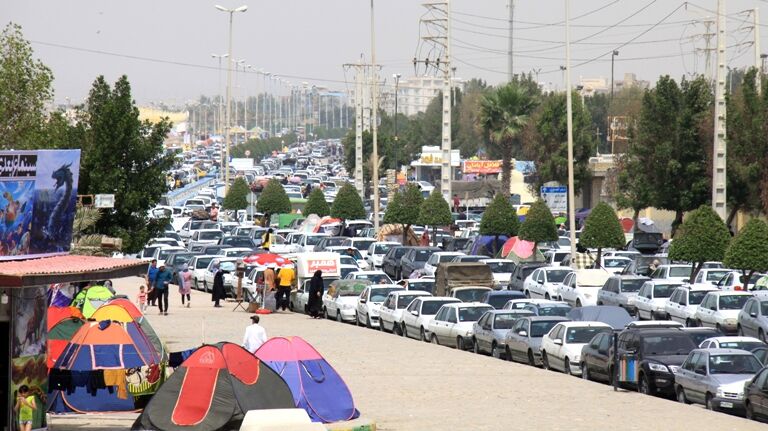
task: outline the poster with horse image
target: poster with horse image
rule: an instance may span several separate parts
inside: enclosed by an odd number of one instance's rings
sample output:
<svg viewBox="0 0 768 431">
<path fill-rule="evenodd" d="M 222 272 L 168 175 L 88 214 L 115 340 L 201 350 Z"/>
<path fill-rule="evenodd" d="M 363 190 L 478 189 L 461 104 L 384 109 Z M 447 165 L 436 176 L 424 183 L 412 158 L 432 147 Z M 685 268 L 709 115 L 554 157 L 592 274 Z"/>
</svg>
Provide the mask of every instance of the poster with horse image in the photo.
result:
<svg viewBox="0 0 768 431">
<path fill-rule="evenodd" d="M 29 258 L 44 255 L 66 254 L 69 250 L 72 238 L 72 227 L 77 201 L 77 185 L 79 177 L 80 150 L 41 150 L 37 151 L 22 151 L 0 152 L 0 260 Z"/>
</svg>

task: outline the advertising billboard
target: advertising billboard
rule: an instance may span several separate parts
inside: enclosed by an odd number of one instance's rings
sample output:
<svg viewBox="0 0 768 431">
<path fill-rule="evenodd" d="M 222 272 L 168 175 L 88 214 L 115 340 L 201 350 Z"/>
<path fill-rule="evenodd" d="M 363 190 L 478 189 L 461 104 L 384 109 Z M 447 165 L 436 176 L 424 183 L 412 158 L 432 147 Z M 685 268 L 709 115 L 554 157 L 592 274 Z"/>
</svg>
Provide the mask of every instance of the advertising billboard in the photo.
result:
<svg viewBox="0 0 768 431">
<path fill-rule="evenodd" d="M 462 163 L 464 163 L 463 174 L 497 174 L 501 172 L 501 168 L 502 160 L 466 160 Z"/>
<path fill-rule="evenodd" d="M 65 254 L 69 251 L 72 239 L 72 228 L 77 200 L 77 185 L 79 177 L 80 150 L 41 150 L 37 151 L 0 151 L 0 260 L 19 259 L 49 255 Z"/>
</svg>

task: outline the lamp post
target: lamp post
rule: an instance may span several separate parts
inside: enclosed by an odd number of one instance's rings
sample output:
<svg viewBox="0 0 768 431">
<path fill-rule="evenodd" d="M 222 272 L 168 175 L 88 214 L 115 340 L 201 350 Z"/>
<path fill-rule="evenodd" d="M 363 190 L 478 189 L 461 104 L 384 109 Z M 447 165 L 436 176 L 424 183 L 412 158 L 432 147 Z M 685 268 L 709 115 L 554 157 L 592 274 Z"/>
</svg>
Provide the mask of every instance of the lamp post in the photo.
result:
<svg viewBox="0 0 768 431">
<path fill-rule="evenodd" d="M 219 55 L 215 54 L 211 54 L 212 58 L 218 59 L 218 105 L 217 120 L 215 123 L 216 133 L 219 133 L 221 129 L 222 117 L 222 111 L 221 86 L 221 67 L 222 59 L 226 58 L 230 55 L 224 54 Z"/>
<path fill-rule="evenodd" d="M 223 12 L 229 13 L 229 30 L 228 59 L 227 80 L 226 103 L 226 125 L 225 156 L 224 160 L 225 172 L 225 195 L 229 189 L 229 179 L 230 175 L 229 168 L 229 157 L 231 141 L 231 99 L 232 61 L 232 38 L 233 16 L 235 12 L 245 12 L 248 8 L 246 4 L 233 9 L 229 9 L 219 5 L 215 5 L 216 9 Z"/>
<path fill-rule="evenodd" d="M 611 64 L 611 101 L 613 100 L 614 92 L 614 61 L 615 57 L 619 55 L 619 51 L 618 50 L 614 50 L 612 51 Z"/>
<path fill-rule="evenodd" d="M 402 74 L 393 74 L 394 84 L 395 82 L 394 103 L 394 142 L 393 167 L 395 170 L 397 176 L 398 162 L 398 150 L 399 140 L 397 123 L 398 109 L 399 82 Z"/>
</svg>

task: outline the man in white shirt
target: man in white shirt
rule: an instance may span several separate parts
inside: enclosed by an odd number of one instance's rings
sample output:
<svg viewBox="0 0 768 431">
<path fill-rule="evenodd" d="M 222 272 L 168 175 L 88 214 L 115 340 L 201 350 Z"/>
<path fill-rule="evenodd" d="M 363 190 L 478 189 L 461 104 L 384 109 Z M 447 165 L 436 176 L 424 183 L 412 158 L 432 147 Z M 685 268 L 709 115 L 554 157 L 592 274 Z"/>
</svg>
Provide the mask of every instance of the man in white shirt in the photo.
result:
<svg viewBox="0 0 768 431">
<path fill-rule="evenodd" d="M 258 315 L 252 315 L 251 319 L 253 323 L 246 328 L 243 344 L 244 348 L 253 354 L 259 347 L 267 341 L 267 335 L 265 329 L 258 324 L 260 319 Z"/>
</svg>

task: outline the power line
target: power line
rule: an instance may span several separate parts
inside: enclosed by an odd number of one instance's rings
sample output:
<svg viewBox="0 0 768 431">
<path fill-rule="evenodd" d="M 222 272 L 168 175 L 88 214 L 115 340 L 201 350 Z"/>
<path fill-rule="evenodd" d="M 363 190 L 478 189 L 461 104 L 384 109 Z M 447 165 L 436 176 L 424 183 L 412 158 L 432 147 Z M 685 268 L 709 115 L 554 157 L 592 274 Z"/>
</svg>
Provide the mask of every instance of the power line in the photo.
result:
<svg viewBox="0 0 768 431">
<path fill-rule="evenodd" d="M 576 20 L 590 15 L 601 11 L 623 0 L 613 0 L 608 3 L 604 5 L 578 16 L 572 18 L 571 21 Z M 452 18 L 454 22 L 459 22 L 470 25 L 493 30 L 501 30 L 508 31 L 509 27 L 494 27 L 481 24 L 478 24 L 456 18 Z M 538 28 L 558 25 L 564 23 L 565 21 L 553 23 L 546 24 L 546 23 L 543 24 Z M 464 13 L 457 12 L 453 12 L 452 14 L 469 15 Z M 508 20 L 500 19 L 500 21 L 508 22 Z M 512 21 L 516 23 L 523 21 Z M 529 27 L 532 28 L 537 28 L 535 27 Z"/>
<path fill-rule="evenodd" d="M 515 20 L 514 23 L 529 24 L 535 26 L 541 26 L 539 27 L 520 27 L 516 26 L 514 30 L 522 30 L 553 26 L 557 26 L 561 27 L 564 26 L 565 21 L 554 22 L 550 23 L 523 21 Z M 467 13 L 453 11 L 452 14 L 456 14 L 495 21 L 508 22 L 508 19 L 497 18 Z M 578 28 L 602 28 L 607 27 L 607 25 L 587 24 L 571 24 L 571 27 Z M 683 24 L 689 24 L 695 22 L 695 20 L 682 20 L 680 21 L 671 21 L 663 24 L 663 26 L 673 26 Z M 635 24 L 627 24 L 623 27 L 645 27 L 654 24 L 650 23 L 639 23 Z"/>
</svg>

